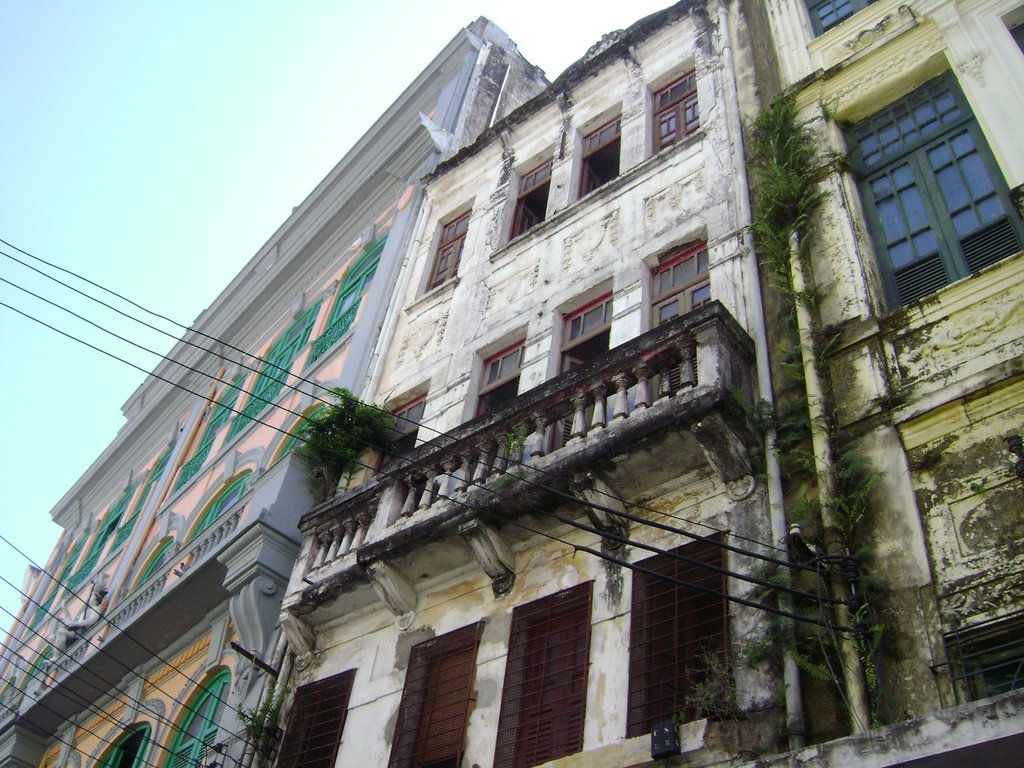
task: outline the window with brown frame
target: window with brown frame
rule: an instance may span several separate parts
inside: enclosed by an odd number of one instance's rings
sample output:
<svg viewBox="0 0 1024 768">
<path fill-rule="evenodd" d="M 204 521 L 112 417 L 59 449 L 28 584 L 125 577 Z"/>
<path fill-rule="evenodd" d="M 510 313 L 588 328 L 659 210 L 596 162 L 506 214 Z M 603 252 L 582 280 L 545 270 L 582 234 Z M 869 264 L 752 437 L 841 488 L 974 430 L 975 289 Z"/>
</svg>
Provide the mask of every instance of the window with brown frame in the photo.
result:
<svg viewBox="0 0 1024 768">
<path fill-rule="evenodd" d="M 612 180 L 619 175 L 620 159 L 621 116 L 617 116 L 583 138 L 583 152 L 579 196 L 583 196 Z"/>
<path fill-rule="evenodd" d="M 627 738 L 648 733 L 654 723 L 682 716 L 686 722 L 701 715 L 686 701 L 696 685 L 705 678 L 711 665 L 726 662 L 728 646 L 728 616 L 725 598 L 636 570 L 633 577 L 630 640 L 629 691 L 627 707 Z M 639 566 L 663 576 L 725 594 L 726 586 L 724 574 L 709 567 L 723 568 L 723 555 L 719 536 L 693 542 L 639 562 Z"/>
<path fill-rule="evenodd" d="M 565 316 L 565 328 L 561 350 L 562 356 L 561 371 L 565 372 L 584 363 L 609 349 L 612 308 L 611 292 L 608 292 Z"/>
<path fill-rule="evenodd" d="M 549 160 L 523 174 L 519 183 L 519 190 L 510 237 L 515 238 L 524 233 L 534 226 L 545 220 L 550 187 L 551 169 L 552 160 Z"/>
<path fill-rule="evenodd" d="M 689 246 L 662 259 L 658 266 L 653 270 L 653 288 L 654 324 L 659 325 L 673 318 L 684 314 L 711 300 L 710 284 L 708 277 L 708 256 L 706 243 L 700 242 Z"/>
<path fill-rule="evenodd" d="M 468 719 L 474 701 L 475 661 L 483 624 L 477 623 L 418 644 L 412 648 L 400 705 L 389 768 L 457 768 L 461 765 Z"/>
<path fill-rule="evenodd" d="M 654 148 L 656 152 L 677 142 L 682 138 L 692 133 L 699 128 L 700 122 L 697 98 L 695 72 L 690 72 L 655 93 L 654 98 Z"/>
<path fill-rule="evenodd" d="M 391 413 L 395 417 L 394 434 L 392 438 L 393 448 L 393 453 L 397 455 L 406 453 L 414 448 L 417 441 L 418 431 L 423 417 L 427 394 L 423 393 L 393 409 Z"/>
<path fill-rule="evenodd" d="M 277 768 L 333 768 L 345 723 L 355 670 L 350 670 L 340 674 L 299 687 L 296 693 L 293 706 L 280 748 Z"/>
<path fill-rule="evenodd" d="M 591 595 L 592 582 L 587 582 L 555 594 L 517 607 L 513 611 L 494 764 L 494 768 L 526 768 L 582 750 L 589 655 Z"/>
<path fill-rule="evenodd" d="M 433 288 L 456 276 L 464 246 L 471 211 L 468 211 L 443 226 L 436 252 L 431 277 L 428 288 Z"/>
<path fill-rule="evenodd" d="M 524 341 L 520 341 L 485 359 L 481 386 L 478 393 L 477 416 L 492 412 L 517 396 L 518 392 L 521 368 L 523 359 Z"/>
</svg>

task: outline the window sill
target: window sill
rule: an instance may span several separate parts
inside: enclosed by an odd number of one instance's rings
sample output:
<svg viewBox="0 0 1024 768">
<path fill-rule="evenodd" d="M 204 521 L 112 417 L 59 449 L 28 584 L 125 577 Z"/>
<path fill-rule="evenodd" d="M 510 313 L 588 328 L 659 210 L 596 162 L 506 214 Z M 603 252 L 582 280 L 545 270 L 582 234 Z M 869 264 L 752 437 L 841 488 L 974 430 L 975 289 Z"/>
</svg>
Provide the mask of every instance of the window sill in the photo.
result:
<svg viewBox="0 0 1024 768">
<path fill-rule="evenodd" d="M 807 48 L 811 56 L 820 56 L 821 65 L 826 69 L 839 65 L 845 66 L 853 63 L 879 47 L 917 25 L 918 21 L 910 10 L 896 0 L 880 0 L 854 14 L 809 41 Z"/>
<path fill-rule="evenodd" d="M 456 275 L 426 292 L 404 308 L 404 312 L 408 315 L 415 314 L 423 310 L 434 306 L 448 299 L 460 281 L 458 276 Z"/>
<path fill-rule="evenodd" d="M 526 232 L 496 248 L 488 257 L 492 264 L 502 261 L 509 254 L 520 252 L 520 246 L 536 237 L 541 237 L 560 226 L 596 201 L 635 181 L 640 176 L 648 172 L 653 168 L 664 163 L 675 154 L 700 143 L 706 135 L 703 125 L 682 140 L 651 155 L 619 176 L 587 194 L 575 200 Z"/>
</svg>

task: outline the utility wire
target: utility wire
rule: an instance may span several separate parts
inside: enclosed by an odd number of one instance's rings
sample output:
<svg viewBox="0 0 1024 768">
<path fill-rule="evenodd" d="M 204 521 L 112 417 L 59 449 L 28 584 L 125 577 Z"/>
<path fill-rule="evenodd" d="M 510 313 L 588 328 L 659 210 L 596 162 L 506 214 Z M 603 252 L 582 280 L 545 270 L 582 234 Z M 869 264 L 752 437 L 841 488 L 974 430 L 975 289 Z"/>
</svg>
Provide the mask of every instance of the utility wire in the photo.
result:
<svg viewBox="0 0 1024 768">
<path fill-rule="evenodd" d="M 196 686 L 201 684 L 178 667 L 144 645 L 125 630 L 117 625 L 104 614 L 98 613 L 99 617 L 110 626 L 135 643 L 141 649 Z M 63 588 L 81 602 L 88 604 L 84 598 L 69 588 L 62 582 L 36 563 L 4 535 L 0 533 L 0 539 L 16 552 L 38 568 L 44 574 L 56 584 L 58 589 Z M 31 597 L 1 575 L 0 579 L 24 597 L 33 605 L 44 610 L 52 618 L 63 625 L 63 622 L 58 615 Z M 85 637 L 87 644 L 117 663 L 125 670 L 141 678 L 135 671 L 101 645 Z M 166 696 L 172 701 L 193 713 L 197 712 L 193 707 L 172 695 L 157 685 L 152 687 Z M 15 616 L 15 621 L 28 628 L 29 632 L 50 644 L 48 639 L 26 621 Z M 126 696 L 127 692 L 117 688 L 91 670 L 89 671 L 104 685 Z M 225 731 L 236 738 L 244 740 L 244 737 L 225 727 Z M 237 714 L 242 714 L 241 710 L 232 706 L 225 699 L 225 705 Z M 64 656 L 71 656 L 66 649 L 58 649 Z M 173 722 L 165 718 L 165 721 L 173 726 Z M 13 616 L 8 610 L 2 609 L 6 613 Z M 144 704 L 136 699 L 136 703 Z"/>
<path fill-rule="evenodd" d="M 192 366 L 190 366 L 173 359 L 168 355 L 163 355 L 151 349 L 118 334 L 64 307 L 14 283 L 1 277 L 0 280 L 29 294 L 36 298 L 41 300 L 79 319 L 88 324 L 93 326 L 118 339 L 169 362 L 201 375 L 218 382 L 215 376 Z M 757 553 L 731 546 L 723 542 L 718 541 L 714 539 L 707 539 L 715 546 L 719 546 L 741 554 L 771 562 L 778 565 L 785 565 L 792 567 L 800 568 L 799 564 L 790 564 L 786 562 Z M 555 493 L 575 503 L 618 514 L 622 514 L 605 507 L 603 507 L 587 500 L 567 494 L 561 491 L 556 491 L 547 486 L 535 482 L 531 480 L 526 480 L 530 484 L 539 487 L 550 492 Z M 238 389 L 260 400 L 266 405 L 278 410 L 282 410 L 290 414 L 300 418 L 309 419 L 300 413 L 276 404 L 269 400 L 256 394 L 254 385 L 252 392 L 248 392 L 243 388 L 230 382 L 227 386 Z M 735 535 L 730 532 L 719 529 L 704 523 L 695 523 L 698 525 L 709 528 L 725 535 Z M 291 386 L 280 380 L 276 379 L 274 380 L 288 388 L 303 394 L 313 396 L 295 387 Z M 680 529 L 670 528 L 665 529 L 694 538 L 699 538 L 694 535 Z M 651 525 L 649 522 L 637 517 L 632 517 L 632 519 L 640 524 Z M 611 498 L 621 501 L 625 504 L 625 500 L 606 493 Z M 530 468 L 548 474 L 553 474 L 545 470 L 534 467 Z M 479 487 L 486 487 L 476 483 L 471 480 L 469 484 Z M 328 403 L 330 402 L 322 398 L 314 398 L 323 403 Z M 527 466 L 518 461 L 514 461 L 519 467 Z M 763 546 L 775 548 L 761 542 L 754 542 Z M 490 492 L 500 496 L 494 489 L 486 489 Z M 646 510 L 657 513 L 657 511 L 646 507 L 641 507 Z M 235 408 L 230 408 L 230 410 L 236 413 L 242 412 Z M 457 439 L 449 437 L 453 443 L 458 443 Z M 38 272 L 40 271 L 29 265 L 25 265 Z M 507 474 L 511 474 L 507 469 L 502 471 Z M 681 519 L 671 515 L 666 515 L 675 519 Z M 455 454 L 460 456 L 466 458 L 465 454 Z M 274 366 L 281 370 L 286 370 L 278 366 Z M 80 293 L 78 290 L 67 286 L 73 290 Z M 198 393 L 191 393 L 201 397 Z M 409 420 L 409 423 L 418 423 Z M 24 263 L 19 260 L 14 259 L 20 263 Z M 210 350 L 204 350 L 208 352 L 213 352 Z M 683 521 L 693 523 L 693 521 Z M 254 371 L 257 369 L 249 368 Z M 39 272 L 45 276 L 45 273 Z M 417 426 L 423 426 L 421 423 Z M 397 454 L 392 453 L 395 457 Z M 87 294 L 83 294 L 90 298 Z M 130 319 L 134 319 L 127 315 Z M 139 368 L 137 365 L 133 367 Z M 161 380 L 167 381 L 165 378 Z M 67 285 L 63 283 L 61 285 Z M 261 421 L 260 423 L 266 423 Z M 147 327 L 152 327 L 147 325 Z M 193 344 L 192 346 L 197 346 Z"/>
<path fill-rule="evenodd" d="M 5 608 L 0 608 L 5 613 L 12 617 L 15 622 L 26 627 L 31 634 L 41 639 L 56 650 L 63 656 L 75 662 L 69 651 L 49 642 L 48 638 L 35 628 Z M 142 700 L 129 695 L 127 691 L 116 687 L 92 670 L 79 664 L 79 668 L 88 671 L 99 684 L 97 687 L 115 691 L 126 699 L 144 708 L 145 704 Z M 87 637 L 83 637 L 87 644 L 117 663 L 125 670 L 146 682 L 146 680 L 100 644 Z M 192 706 L 172 695 L 158 685 L 152 684 L 153 688 L 166 696 L 174 703 L 195 715 L 197 710 Z M 0 576 L 0 580 L 20 593 L 30 602 L 39 607 L 43 607 L 4 577 Z M 157 715 L 153 713 L 157 720 L 166 723 L 174 731 L 175 725 L 171 718 Z M 222 728 L 225 732 L 238 739 L 245 741 L 245 737 L 227 728 Z M 63 623 L 57 614 L 50 612 L 47 608 L 47 613 L 63 626 Z M 11 542 L 0 534 L 0 539 L 20 552 Z M 176 666 L 168 663 L 169 667 L 184 675 Z M 191 682 L 196 682 L 186 675 Z M 233 708 L 236 713 L 241 711 Z M 113 627 L 113 622 L 107 622 Z M 158 660 L 167 663 L 162 658 Z"/>
<path fill-rule="evenodd" d="M 55 328 L 40 320 L 18 310 L 14 310 L 27 317 L 70 338 L 93 348 L 114 359 L 141 370 L 140 367 L 109 352 L 94 346 L 60 330 Z M 650 521 L 644 521 L 640 518 L 632 517 L 636 520 L 652 526 L 683 535 L 687 535 L 693 538 L 701 538 L 661 523 L 655 524 Z M 156 374 L 151 374 L 156 378 L 185 391 L 198 396 L 196 393 L 184 386 Z M 506 501 L 513 502 L 515 500 L 493 489 L 486 487 L 488 486 L 474 483 L 474 486 L 482 488 Z M 737 548 L 731 548 L 745 555 L 760 559 L 765 559 L 765 557 L 759 553 L 748 552 Z M 282 433 L 288 434 L 285 430 L 271 425 L 266 422 L 259 419 L 253 419 L 257 422 Z M 590 502 L 566 494 L 573 502 L 589 506 L 593 506 Z M 449 501 L 459 504 L 475 511 L 479 511 L 473 507 L 449 496 Z M 393 478 L 397 477 L 394 473 L 377 470 L 379 474 Z M 357 459 L 354 463 L 372 470 L 373 468 Z M 206 376 L 212 376 L 197 369 L 191 368 L 188 366 L 182 366 Z M 9 306 L 0 301 L 0 305 L 12 309 L 14 309 Z M 415 463 L 405 457 L 399 457 L 406 460 L 410 464 Z M 228 409 L 239 413 L 240 411 L 233 407 Z M 727 594 L 721 596 L 726 599 L 732 598 Z M 704 539 L 710 543 L 716 543 L 711 539 Z M 735 574 L 731 572 L 729 574 L 742 578 L 739 574 Z M 717 541 L 718 546 L 728 546 L 721 543 Z M 546 489 L 550 492 L 555 492 L 555 489 Z M 614 514 L 622 514 L 611 510 Z M 296 415 L 302 417 L 302 415 L 296 413 Z"/>
<path fill-rule="evenodd" d="M 166 321 L 186 331 L 190 331 L 240 354 L 257 360 L 265 367 L 273 368 L 284 374 L 284 379 L 268 376 L 276 383 L 288 389 L 310 397 L 329 406 L 329 401 L 313 393 L 299 389 L 297 385 L 287 385 L 287 379 L 292 375 L 289 370 L 222 340 L 148 309 L 126 297 L 79 274 L 34 255 L 0 238 L 0 242 L 39 262 L 77 278 L 106 292 L 153 316 Z M 233 360 L 220 352 L 194 343 L 184 338 L 179 338 L 90 295 L 0 250 L 0 254 L 85 297 L 132 320 L 190 346 L 230 362 L 235 363 L 252 372 L 260 372 L 261 370 Z M 771 549 L 785 551 L 776 545 L 748 538 L 732 532 L 720 529 L 703 522 L 677 518 L 692 525 L 696 525 Z M 456 444 L 460 441 L 449 433 L 421 423 L 406 419 L 411 424 L 445 438 Z M 296 382 L 302 382 L 323 389 L 320 383 L 295 373 Z M 230 382 L 227 387 L 240 389 L 244 393 L 256 398 L 267 404 L 271 402 Z M 387 413 L 384 409 L 368 403 L 371 408 Z M 657 512 L 651 508 L 633 505 L 646 511 Z M 617 500 L 626 503 L 625 499 L 613 496 Z M 537 469 L 546 474 L 550 474 L 547 470 Z M 263 371 L 263 375 L 268 375 L 269 371 Z M 171 358 L 161 355 L 165 360 Z"/>
</svg>

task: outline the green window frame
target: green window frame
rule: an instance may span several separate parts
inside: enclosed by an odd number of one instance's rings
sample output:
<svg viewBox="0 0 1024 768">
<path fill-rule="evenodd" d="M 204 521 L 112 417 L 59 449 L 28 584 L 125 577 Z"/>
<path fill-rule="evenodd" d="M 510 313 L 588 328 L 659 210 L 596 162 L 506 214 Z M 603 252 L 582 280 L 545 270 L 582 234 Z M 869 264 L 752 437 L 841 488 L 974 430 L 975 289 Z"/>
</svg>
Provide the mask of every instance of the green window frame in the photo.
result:
<svg viewBox="0 0 1024 768">
<path fill-rule="evenodd" d="M 166 447 L 164 451 L 155 462 L 146 479 L 142 490 L 134 505 L 132 513 L 128 520 L 118 529 L 114 547 L 119 547 L 127 538 L 133 529 L 153 487 L 162 476 L 169 461 L 173 448 L 173 443 Z"/>
<path fill-rule="evenodd" d="M 227 484 L 214 498 L 207 506 L 201 515 L 199 521 L 188 537 L 188 541 L 192 541 L 213 524 L 220 516 L 224 512 L 240 500 L 247 490 L 247 481 L 251 472 L 246 472 Z"/>
<path fill-rule="evenodd" d="M 98 763 L 98 768 L 139 768 L 149 764 L 145 759 L 145 753 L 150 739 L 151 727 L 144 723 L 131 728 L 124 733 L 104 755 Z"/>
<path fill-rule="evenodd" d="M 172 553 L 172 549 L 174 542 L 173 537 L 166 537 L 158 543 L 156 547 L 147 559 L 143 568 L 135 582 L 136 586 L 140 585 L 144 583 L 153 576 L 157 569 L 166 564 L 168 554 Z"/>
<path fill-rule="evenodd" d="M 184 463 L 175 482 L 173 491 L 177 491 L 196 475 L 204 464 L 209 455 L 216 437 L 221 428 L 229 421 L 232 415 L 246 376 L 244 373 L 233 382 L 226 385 L 215 405 L 201 438 L 190 460 Z"/>
<path fill-rule="evenodd" d="M 227 439 L 231 440 L 273 402 L 284 387 L 294 360 L 308 341 L 322 302 L 317 302 L 297 318 L 272 346 L 253 386 L 247 403 L 234 418 Z"/>
<path fill-rule="evenodd" d="M 812 27 L 816 36 L 822 34 L 872 4 L 876 0 L 807 0 L 806 4 L 810 17 Z"/>
<path fill-rule="evenodd" d="M 103 520 L 89 550 L 87 555 L 82 564 L 71 577 L 68 583 L 69 590 L 73 590 L 88 578 L 97 564 L 106 548 L 106 544 L 115 533 L 134 495 L 137 486 L 133 485 L 126 489 L 122 495 L 109 510 Z"/>
<path fill-rule="evenodd" d="M 207 753 L 215 743 L 219 728 L 219 720 L 225 708 L 231 678 L 230 671 L 225 669 L 214 674 L 198 691 L 185 706 L 187 712 L 178 728 L 167 758 L 164 764 L 165 768 L 191 768 L 206 764 Z"/>
<path fill-rule="evenodd" d="M 850 132 L 853 166 L 859 178 L 862 200 L 877 253 L 887 300 L 894 307 L 908 304 L 1019 251 L 1024 243 L 1024 227 L 1012 203 L 1005 182 L 954 77 L 948 73 L 930 81 L 887 108 L 854 126 Z"/>
<path fill-rule="evenodd" d="M 387 239 L 385 236 L 368 247 L 363 256 L 347 270 L 334 303 L 324 332 L 314 341 L 307 365 L 312 365 L 346 334 L 353 323 L 361 303 L 360 299 L 370 284 L 376 272 Z"/>
<path fill-rule="evenodd" d="M 37 608 L 30 622 L 30 628 L 35 629 L 49 613 L 49 608 L 66 583 L 68 576 L 71 572 L 86 541 L 85 537 L 78 537 L 66 556 L 63 567 L 52 586 L 49 594 L 46 598 Z"/>
</svg>

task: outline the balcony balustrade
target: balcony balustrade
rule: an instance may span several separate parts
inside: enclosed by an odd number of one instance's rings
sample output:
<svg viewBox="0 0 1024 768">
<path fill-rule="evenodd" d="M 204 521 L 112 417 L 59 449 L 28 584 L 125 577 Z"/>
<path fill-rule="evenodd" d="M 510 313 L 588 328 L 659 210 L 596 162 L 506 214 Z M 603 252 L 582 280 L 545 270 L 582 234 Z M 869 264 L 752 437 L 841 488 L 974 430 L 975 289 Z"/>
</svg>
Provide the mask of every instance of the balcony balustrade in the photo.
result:
<svg viewBox="0 0 1024 768">
<path fill-rule="evenodd" d="M 714 302 L 637 337 L 584 364 L 516 397 L 500 409 L 471 421 L 390 461 L 368 482 L 315 508 L 300 524 L 306 543 L 305 595 L 316 604 L 328 599 L 326 593 L 363 575 L 373 579 L 369 564 L 457 530 L 483 513 L 510 514 L 536 490 L 538 479 L 549 485 L 566 485 L 600 461 L 632 452 L 639 442 L 663 432 L 689 430 L 696 439 L 687 443 L 729 483 L 751 478 L 746 448 L 758 442 L 738 404 L 737 394 L 752 395 L 752 342 L 721 304 Z M 664 464 L 680 459 L 672 471 L 681 472 L 685 460 L 666 455 Z"/>
</svg>

